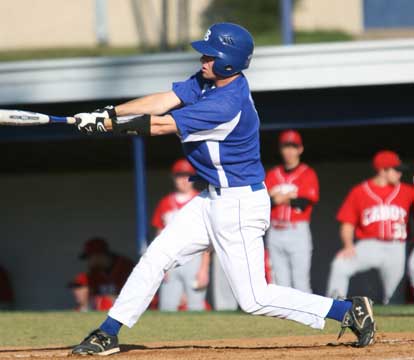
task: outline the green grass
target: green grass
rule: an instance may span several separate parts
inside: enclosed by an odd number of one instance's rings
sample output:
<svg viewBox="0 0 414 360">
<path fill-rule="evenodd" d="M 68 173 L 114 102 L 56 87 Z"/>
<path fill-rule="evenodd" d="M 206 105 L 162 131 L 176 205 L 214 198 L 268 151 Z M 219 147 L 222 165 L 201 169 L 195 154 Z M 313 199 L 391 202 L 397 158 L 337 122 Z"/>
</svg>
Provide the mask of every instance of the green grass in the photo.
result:
<svg viewBox="0 0 414 360">
<path fill-rule="evenodd" d="M 10 61 L 33 60 L 47 59 L 66 58 L 91 57 L 112 56 L 119 56 L 136 55 L 142 53 L 153 53 L 160 50 L 153 48 L 121 47 L 75 47 L 73 48 L 30 49 L 23 50 L 3 51 L 0 52 L 0 61 Z M 295 32 L 295 43 L 312 43 L 336 41 L 348 41 L 353 39 L 351 35 L 338 31 L 317 31 L 313 32 Z M 255 41 L 256 45 L 277 45 L 281 44 L 281 39 L 280 32 L 276 31 L 260 34 L 255 36 Z M 185 49 L 190 50 L 190 45 Z"/>
<path fill-rule="evenodd" d="M 158 341 L 199 340 L 234 338 L 264 338 L 295 335 L 334 334 L 338 333 L 338 323 L 328 320 L 326 329 L 322 332 L 288 321 L 277 319 L 251 316 L 240 313 L 219 313 L 215 312 L 203 313 L 171 313 L 147 312 L 133 329 L 124 328 L 121 332 L 121 342 L 125 344 L 135 344 Z M 69 346 L 77 343 L 92 329 L 98 326 L 106 314 L 100 313 L 45 312 L 5 312 L 0 314 L 0 346 L 31 346 L 62 345 Z M 386 332 L 410 332 L 414 330 L 414 306 L 394 306 L 382 307 L 378 306 L 375 310 L 378 315 L 377 319 L 379 330 Z"/>
</svg>

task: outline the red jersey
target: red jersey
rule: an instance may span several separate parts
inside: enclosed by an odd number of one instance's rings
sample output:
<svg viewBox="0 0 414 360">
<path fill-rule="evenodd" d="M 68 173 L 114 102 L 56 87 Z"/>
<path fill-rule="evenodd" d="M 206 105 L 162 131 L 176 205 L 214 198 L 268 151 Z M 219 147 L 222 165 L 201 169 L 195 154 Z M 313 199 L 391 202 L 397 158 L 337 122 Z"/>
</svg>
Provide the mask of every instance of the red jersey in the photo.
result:
<svg viewBox="0 0 414 360">
<path fill-rule="evenodd" d="M 111 269 L 90 269 L 88 273 L 88 278 L 90 290 L 92 295 L 118 295 L 129 275 L 133 269 L 135 264 L 129 259 L 121 255 L 113 255 Z"/>
<path fill-rule="evenodd" d="M 354 187 L 347 196 L 337 215 L 337 220 L 343 223 L 349 223 L 355 226 L 355 235 L 357 239 L 364 239 L 373 238 L 386 241 L 399 240 L 404 241 L 407 236 L 407 227 L 408 215 L 413 199 L 413 187 L 407 184 L 402 183 L 395 186 L 389 185 L 382 187 L 375 184 L 372 180 L 368 180 Z"/>
<path fill-rule="evenodd" d="M 182 194 L 175 192 L 167 195 L 161 199 L 157 206 L 152 219 L 152 225 L 159 230 L 162 230 L 172 219 L 176 214 L 179 209 L 180 209 L 195 197 L 199 194 L 195 190 L 188 194 Z"/>
<path fill-rule="evenodd" d="M 303 211 L 298 208 L 293 208 L 289 205 L 282 204 L 280 205 L 273 205 L 271 213 L 271 220 L 273 225 L 277 225 L 279 223 L 293 223 L 303 221 L 310 221 L 313 205 L 319 201 L 319 184 L 317 176 L 314 170 L 306 164 L 301 163 L 301 164 L 291 171 L 286 171 L 283 166 L 277 166 L 268 171 L 265 181 L 269 194 L 273 191 L 281 192 L 283 194 L 293 191 L 297 192 L 299 198 L 305 198 L 311 202 Z"/>
</svg>

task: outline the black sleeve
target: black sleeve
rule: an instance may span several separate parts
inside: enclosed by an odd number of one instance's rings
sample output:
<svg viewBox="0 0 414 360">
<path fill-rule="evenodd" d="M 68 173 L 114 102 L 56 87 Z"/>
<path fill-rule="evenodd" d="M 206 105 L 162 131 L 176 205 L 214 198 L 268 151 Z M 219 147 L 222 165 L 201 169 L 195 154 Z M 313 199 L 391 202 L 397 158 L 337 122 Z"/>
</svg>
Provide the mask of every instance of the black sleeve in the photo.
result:
<svg viewBox="0 0 414 360">
<path fill-rule="evenodd" d="M 305 198 L 295 198 L 297 199 L 292 199 L 290 202 L 291 207 L 295 208 L 299 208 L 301 211 L 305 211 L 304 210 L 311 202 L 309 199 Z"/>
</svg>

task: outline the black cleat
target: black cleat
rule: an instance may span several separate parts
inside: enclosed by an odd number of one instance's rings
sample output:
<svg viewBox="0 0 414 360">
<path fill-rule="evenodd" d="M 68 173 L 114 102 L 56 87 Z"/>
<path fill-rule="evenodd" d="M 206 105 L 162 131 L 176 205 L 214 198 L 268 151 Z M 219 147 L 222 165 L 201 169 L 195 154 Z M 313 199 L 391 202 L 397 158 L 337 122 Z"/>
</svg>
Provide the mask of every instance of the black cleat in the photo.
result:
<svg viewBox="0 0 414 360">
<path fill-rule="evenodd" d="M 107 356 L 119 352 L 120 350 L 117 336 L 112 336 L 103 331 L 99 329 L 96 329 L 87 336 L 80 344 L 73 348 L 72 355 L 94 355 Z"/>
<path fill-rule="evenodd" d="M 375 340 L 376 325 L 373 314 L 373 301 L 367 297 L 353 297 L 349 300 L 352 301 L 352 307 L 345 315 L 341 324 L 341 330 L 338 336 L 338 340 L 342 336 L 346 329 L 350 328 L 352 332 L 356 335 L 358 339 L 354 346 L 359 347 L 364 347 L 373 344 Z"/>
</svg>

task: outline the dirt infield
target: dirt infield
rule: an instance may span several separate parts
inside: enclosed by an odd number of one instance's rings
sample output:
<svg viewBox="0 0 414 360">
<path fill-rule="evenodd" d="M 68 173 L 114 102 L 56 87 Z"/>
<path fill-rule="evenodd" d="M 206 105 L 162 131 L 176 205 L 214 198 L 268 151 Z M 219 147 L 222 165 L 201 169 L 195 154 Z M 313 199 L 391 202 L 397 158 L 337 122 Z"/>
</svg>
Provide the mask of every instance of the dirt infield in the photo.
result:
<svg viewBox="0 0 414 360">
<path fill-rule="evenodd" d="M 185 359 L 198 360 L 223 359 L 227 360 L 234 359 L 258 359 L 262 360 L 273 359 L 319 359 L 323 360 L 348 359 L 390 359 L 397 360 L 414 359 L 414 333 L 388 333 L 378 335 L 376 344 L 367 348 L 361 349 L 352 347 L 350 343 L 353 339 L 352 335 L 345 335 L 343 344 L 336 341 L 333 335 L 289 337 L 280 337 L 268 339 L 246 339 L 173 342 L 149 343 L 138 345 L 123 345 L 121 353 L 110 358 L 117 359 L 136 359 L 145 360 L 164 359 L 168 360 Z M 68 357 L 69 347 L 47 347 L 38 349 L 16 348 L 0 348 L 0 359 L 55 359 Z M 78 359 L 71 355 L 70 359 Z"/>
</svg>

